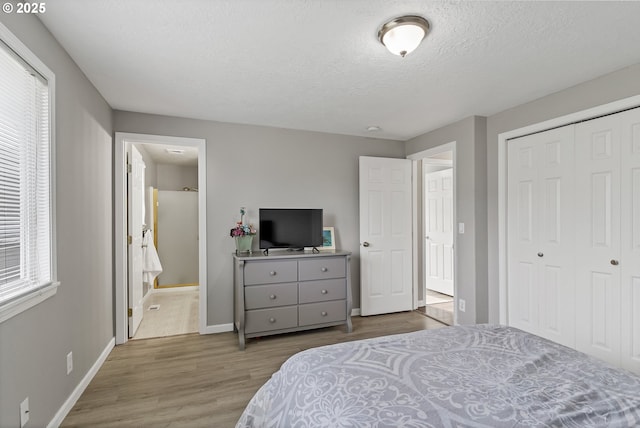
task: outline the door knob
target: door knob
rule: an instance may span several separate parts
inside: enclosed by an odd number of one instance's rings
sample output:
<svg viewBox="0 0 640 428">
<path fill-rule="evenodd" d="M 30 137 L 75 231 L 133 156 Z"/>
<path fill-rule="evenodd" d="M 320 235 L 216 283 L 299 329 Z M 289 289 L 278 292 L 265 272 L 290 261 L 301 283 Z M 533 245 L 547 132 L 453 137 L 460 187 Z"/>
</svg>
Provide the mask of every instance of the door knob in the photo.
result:
<svg viewBox="0 0 640 428">
<path fill-rule="evenodd" d="M 370 245 L 369 243 L 365 241 L 362 245 L 365 247 L 369 247 Z"/>
<path fill-rule="evenodd" d="M 545 255 L 541 252 L 538 252 L 537 255 L 538 257 L 542 257 Z"/>
<path fill-rule="evenodd" d="M 613 265 L 615 266 L 619 265 L 619 261 L 614 259 L 613 258 L 610 262 L 612 266 Z"/>
</svg>

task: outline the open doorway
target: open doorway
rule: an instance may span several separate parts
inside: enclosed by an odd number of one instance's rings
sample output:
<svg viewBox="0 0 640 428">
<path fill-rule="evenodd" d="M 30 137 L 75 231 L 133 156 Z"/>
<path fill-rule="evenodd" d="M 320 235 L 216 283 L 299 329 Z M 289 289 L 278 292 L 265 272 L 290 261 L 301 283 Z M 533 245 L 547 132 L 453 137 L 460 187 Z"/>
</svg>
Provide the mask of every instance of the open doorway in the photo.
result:
<svg viewBox="0 0 640 428">
<path fill-rule="evenodd" d="M 416 244 L 418 255 L 417 261 L 419 265 L 417 311 L 448 325 L 454 325 L 456 320 L 455 305 L 455 238 L 455 143 L 450 143 L 410 156 L 414 161 L 414 178 L 419 185 L 417 189 L 417 210 L 415 214 L 418 220 L 415 224 L 417 232 Z"/>
<path fill-rule="evenodd" d="M 454 307 L 454 253 L 453 242 L 454 238 L 453 205 L 453 163 L 451 150 L 422 159 L 423 168 L 424 236 L 424 310 L 425 314 L 442 322 L 449 325 L 453 325 Z"/>
<path fill-rule="evenodd" d="M 200 139 L 116 133 L 116 240 L 116 343 L 123 343 L 130 339 L 157 337 L 205 331 L 206 325 L 206 220 L 205 141 Z M 156 262 L 149 264 L 148 255 L 155 252 Z M 144 190 L 132 191 L 131 181 Z M 140 264 L 133 263 L 138 253 L 142 254 Z M 144 170 L 141 178 L 136 176 L 135 170 Z M 126 166 L 137 158 L 138 165 Z"/>
<path fill-rule="evenodd" d="M 135 331 L 129 326 L 130 339 L 142 339 L 192 333 L 198 332 L 198 303 L 199 299 L 198 256 L 198 147 L 152 143 L 132 143 L 132 149 L 140 153 L 145 165 L 145 181 L 143 211 L 143 288 L 142 319 Z"/>
</svg>

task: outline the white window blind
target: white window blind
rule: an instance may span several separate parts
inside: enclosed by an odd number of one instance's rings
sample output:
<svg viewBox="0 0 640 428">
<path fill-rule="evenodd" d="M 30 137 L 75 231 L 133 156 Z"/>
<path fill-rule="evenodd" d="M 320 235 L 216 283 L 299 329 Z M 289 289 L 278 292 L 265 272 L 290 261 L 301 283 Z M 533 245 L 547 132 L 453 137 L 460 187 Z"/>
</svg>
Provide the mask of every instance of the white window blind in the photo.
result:
<svg viewBox="0 0 640 428">
<path fill-rule="evenodd" d="M 0 303 L 14 300 L 52 282 L 51 223 L 51 183 L 50 176 L 49 93 L 47 81 L 6 45 L 0 41 L 0 279 Z"/>
</svg>

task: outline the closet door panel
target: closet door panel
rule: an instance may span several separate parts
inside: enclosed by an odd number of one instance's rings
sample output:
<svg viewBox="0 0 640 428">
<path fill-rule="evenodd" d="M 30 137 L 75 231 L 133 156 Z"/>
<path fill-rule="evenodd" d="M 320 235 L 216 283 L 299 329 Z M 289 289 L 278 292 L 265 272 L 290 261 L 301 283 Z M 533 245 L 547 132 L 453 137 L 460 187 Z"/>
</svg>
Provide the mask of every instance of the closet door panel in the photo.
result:
<svg viewBox="0 0 640 428">
<path fill-rule="evenodd" d="M 616 365 L 620 365 L 620 308 L 621 296 L 619 259 L 620 253 L 620 115 L 613 115 L 577 124 L 576 129 L 575 155 L 576 161 L 576 202 L 575 221 L 577 229 L 576 240 L 576 324 L 581 327 L 577 330 L 576 341 L 577 349 Z"/>
<path fill-rule="evenodd" d="M 574 254 L 573 250 L 575 243 L 574 214 L 574 125 L 561 128 L 548 131 L 537 135 L 537 143 L 540 148 L 539 176 L 540 184 L 540 197 L 537 204 L 537 212 L 539 216 L 539 252 L 542 258 L 537 253 L 540 273 L 539 322 L 539 335 L 570 347 L 575 346 Z"/>
<path fill-rule="evenodd" d="M 538 335 L 538 291 L 536 285 L 538 281 L 537 262 L 538 242 L 537 231 L 539 227 L 535 201 L 538 197 L 538 149 L 531 137 L 524 137 L 509 142 L 508 149 L 508 240 L 509 244 L 508 277 L 508 316 L 510 325 Z"/>
<path fill-rule="evenodd" d="M 620 266 L 621 276 L 621 365 L 628 370 L 640 373 L 640 107 L 620 114 L 621 118 L 621 219 L 622 225 Z"/>
<path fill-rule="evenodd" d="M 509 324 L 569 346 L 573 346 L 575 333 L 574 313 L 573 244 L 574 240 L 573 215 L 573 138 L 573 125 L 516 139 L 508 143 L 508 239 L 509 251 L 508 274 Z"/>
</svg>

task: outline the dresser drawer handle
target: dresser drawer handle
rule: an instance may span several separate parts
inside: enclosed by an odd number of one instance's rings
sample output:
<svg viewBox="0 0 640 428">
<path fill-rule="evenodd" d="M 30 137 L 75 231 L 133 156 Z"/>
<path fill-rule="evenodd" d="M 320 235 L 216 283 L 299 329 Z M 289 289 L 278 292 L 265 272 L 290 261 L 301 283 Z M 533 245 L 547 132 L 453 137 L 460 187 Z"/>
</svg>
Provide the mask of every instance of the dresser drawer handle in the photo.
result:
<svg viewBox="0 0 640 428">
<path fill-rule="evenodd" d="M 271 300 L 275 300 L 276 299 L 276 295 L 272 295 L 274 294 L 270 295 L 269 297 Z"/>
<path fill-rule="evenodd" d="M 322 311 L 321 314 L 323 317 L 326 316 L 327 316 L 327 312 L 326 311 Z"/>
<path fill-rule="evenodd" d="M 322 291 L 321 289 L 321 294 L 326 294 L 329 292 L 325 289 L 323 289 Z"/>
<path fill-rule="evenodd" d="M 276 272 L 275 271 L 271 271 L 269 274 L 271 275 L 269 276 L 275 276 L 276 274 Z"/>
<path fill-rule="evenodd" d="M 327 272 L 328 270 L 328 268 L 326 267 L 322 267 L 321 270 L 323 272 Z"/>
<path fill-rule="evenodd" d="M 276 319 L 272 317 L 270 319 L 269 317 L 269 322 L 271 323 L 275 323 L 276 321 Z"/>
</svg>

